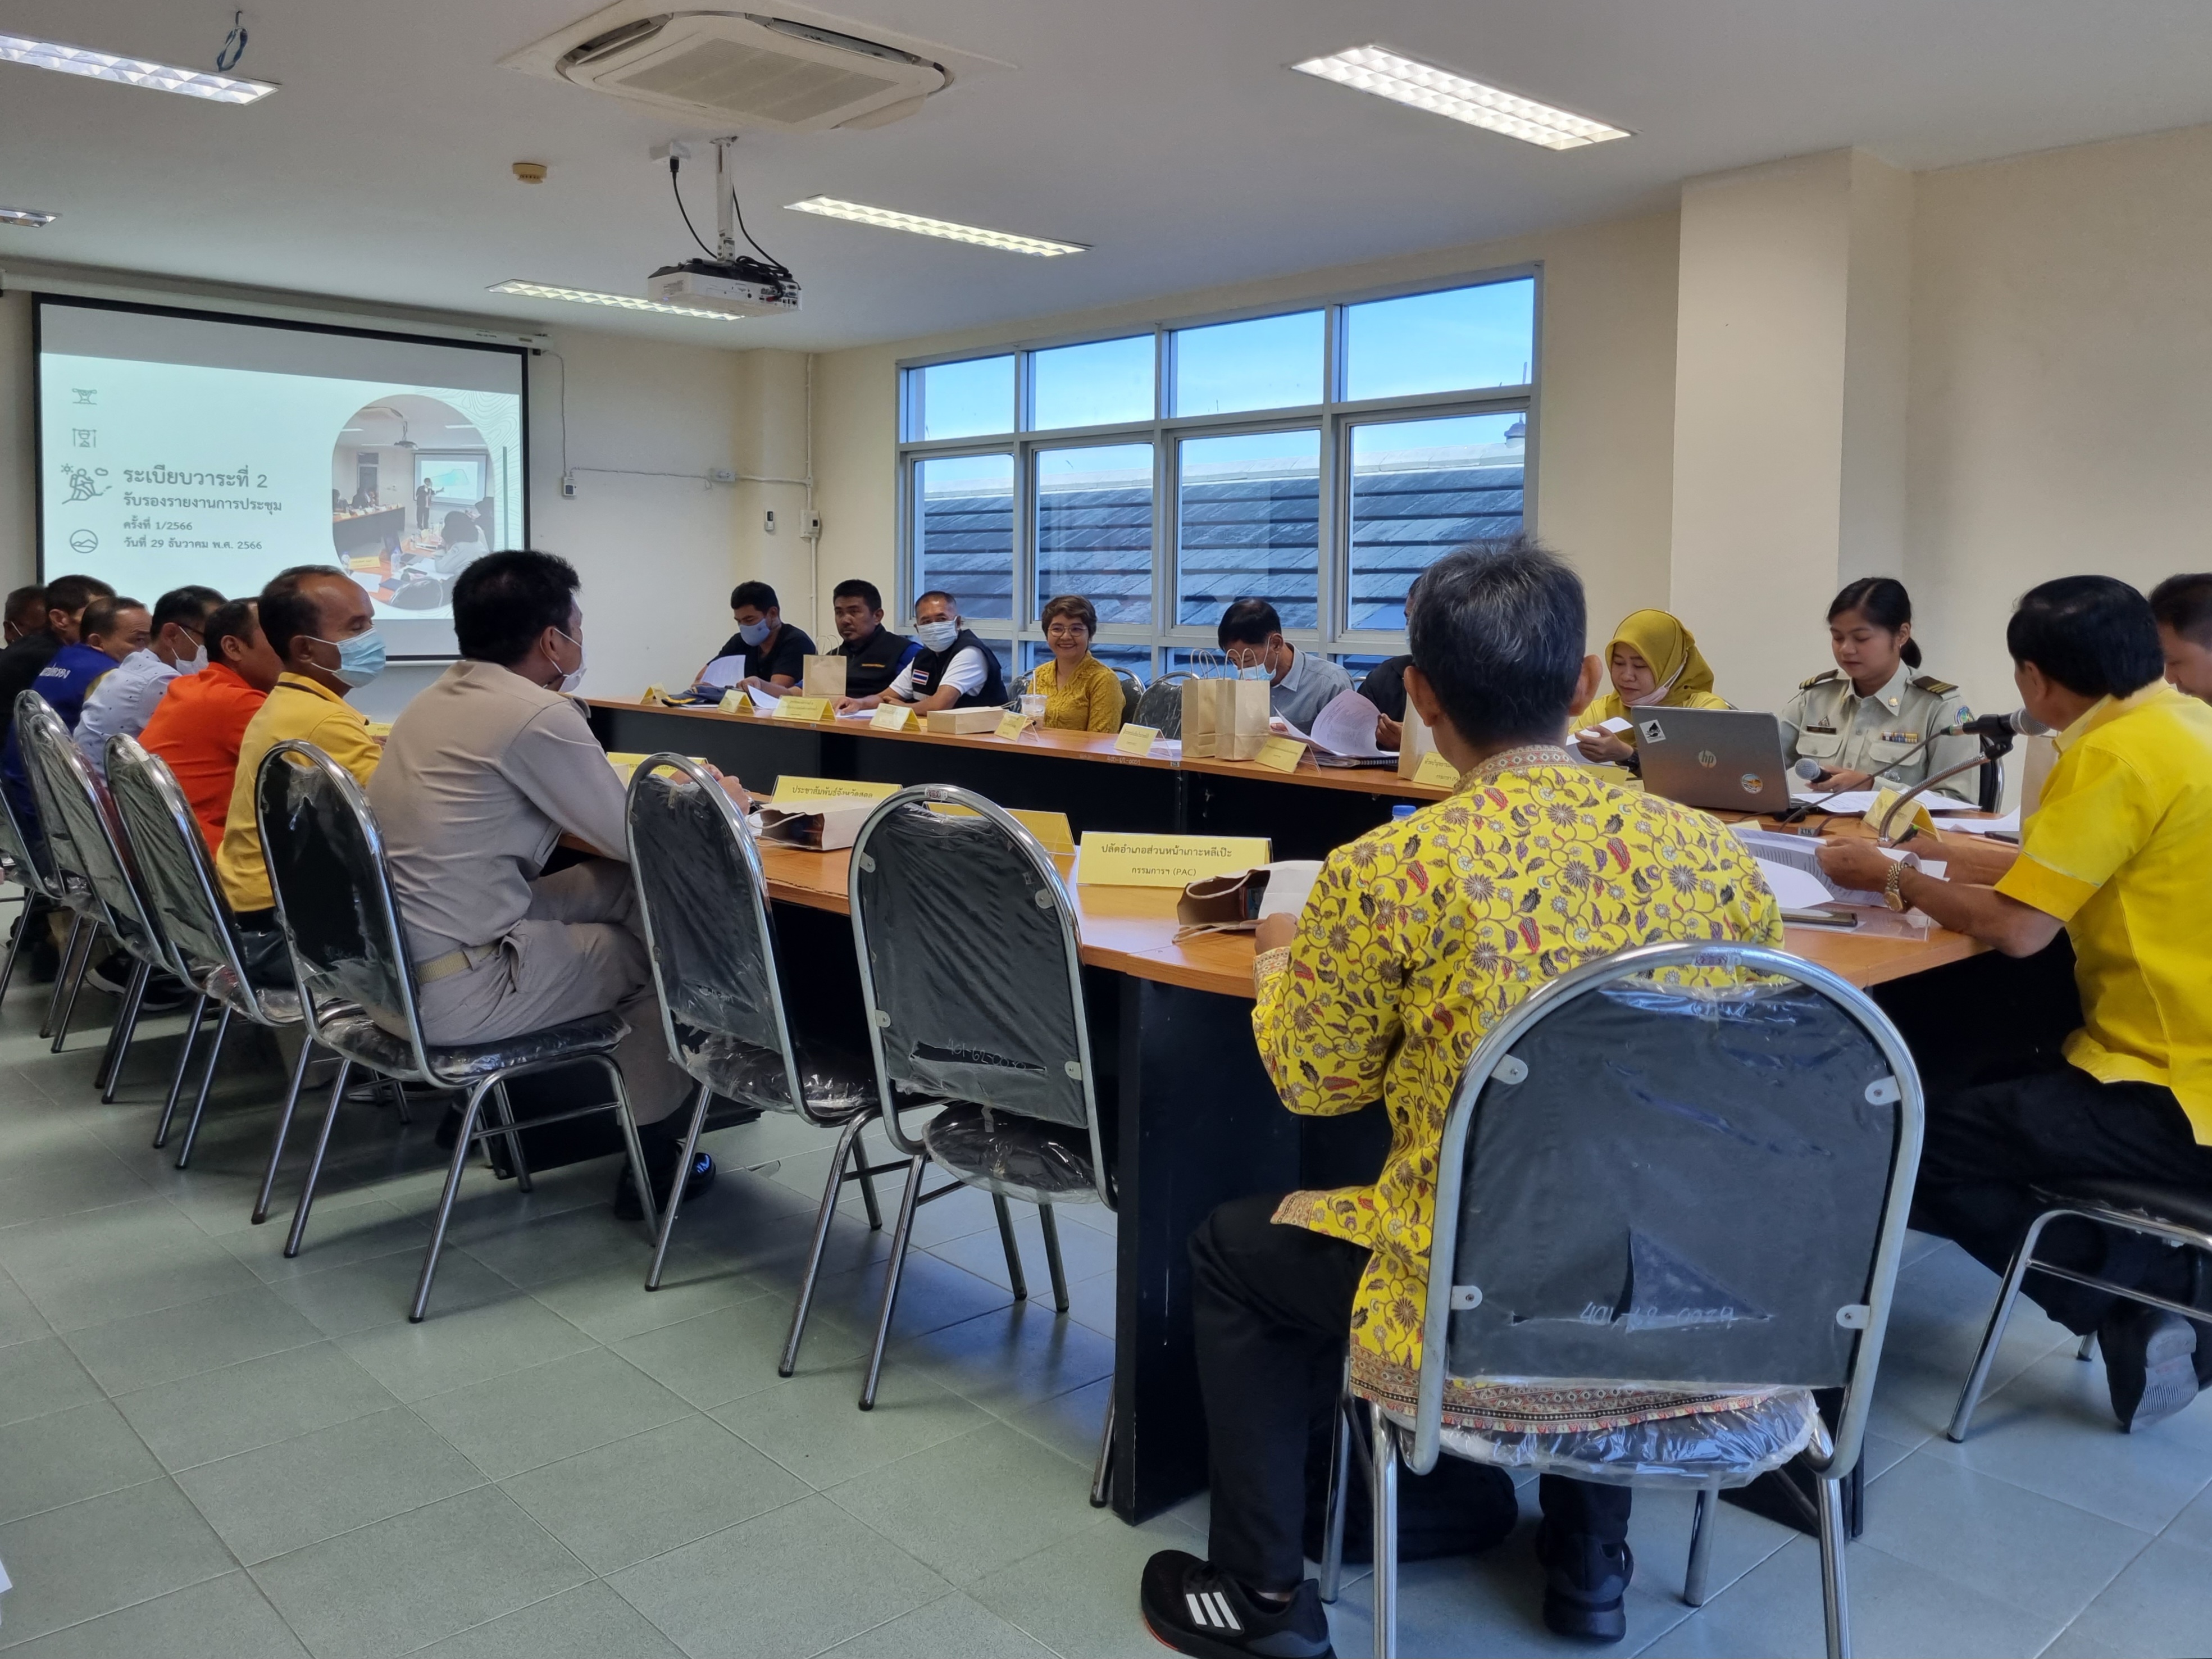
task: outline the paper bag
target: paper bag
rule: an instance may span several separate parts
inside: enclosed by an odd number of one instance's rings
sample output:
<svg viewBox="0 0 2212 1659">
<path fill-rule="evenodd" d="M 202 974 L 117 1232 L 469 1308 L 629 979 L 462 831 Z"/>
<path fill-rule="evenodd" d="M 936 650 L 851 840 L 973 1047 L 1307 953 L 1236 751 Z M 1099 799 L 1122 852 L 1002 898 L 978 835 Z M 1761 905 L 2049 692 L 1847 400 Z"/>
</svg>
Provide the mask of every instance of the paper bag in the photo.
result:
<svg viewBox="0 0 2212 1659">
<path fill-rule="evenodd" d="M 763 842 L 811 850 L 829 851 L 851 848 L 860 830 L 878 803 L 866 799 L 851 801 L 827 801 L 786 809 L 771 805 L 761 809 L 758 838 Z"/>
<path fill-rule="evenodd" d="M 1216 754 L 1218 697 L 1215 689 L 1222 683 L 1217 679 L 1194 676 L 1182 681 L 1181 751 L 1185 757 L 1211 758 Z"/>
<path fill-rule="evenodd" d="M 1424 756 L 1437 751 L 1432 735 L 1409 698 L 1401 724 L 1401 741 L 1396 773 L 1402 778 L 1412 779 L 1419 772 Z"/>
<path fill-rule="evenodd" d="M 1218 758 L 1231 760 L 1255 759 L 1269 736 L 1270 686 L 1267 681 L 1237 679 L 1212 682 L 1221 688 L 1216 732 L 1216 754 Z"/>
<path fill-rule="evenodd" d="M 847 675 L 849 659 L 841 654 L 806 655 L 803 660 L 802 691 L 805 696 L 835 700 L 847 696 Z"/>
</svg>

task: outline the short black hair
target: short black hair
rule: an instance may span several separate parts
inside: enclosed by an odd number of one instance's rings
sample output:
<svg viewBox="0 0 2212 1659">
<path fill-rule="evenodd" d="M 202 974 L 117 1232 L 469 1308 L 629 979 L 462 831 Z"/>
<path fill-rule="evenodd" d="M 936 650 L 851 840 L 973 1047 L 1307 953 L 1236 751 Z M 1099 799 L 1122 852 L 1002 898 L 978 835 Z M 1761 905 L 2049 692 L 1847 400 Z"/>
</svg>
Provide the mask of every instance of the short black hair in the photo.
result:
<svg viewBox="0 0 2212 1659">
<path fill-rule="evenodd" d="M 915 601 L 915 608 L 917 612 L 921 604 L 933 599 L 941 600 L 957 617 L 960 613 L 960 607 L 957 598 L 949 591 L 939 588 L 933 588 L 918 594 Z"/>
<path fill-rule="evenodd" d="M 115 590 L 104 580 L 84 575 L 64 575 L 45 584 L 47 609 L 81 613 L 95 598 L 113 598 Z"/>
<path fill-rule="evenodd" d="M 747 580 L 736 586 L 730 595 L 730 607 L 732 611 L 743 607 L 750 606 L 764 612 L 770 610 L 781 610 L 774 587 L 766 582 L 757 580 Z"/>
<path fill-rule="evenodd" d="M 489 554 L 472 562 L 456 580 L 452 595 L 454 629 L 461 657 L 504 666 L 517 663 L 531 651 L 547 628 L 567 629 L 580 581 L 575 569 L 562 557 L 536 550 L 510 550 Z"/>
<path fill-rule="evenodd" d="M 1435 561 L 1413 584 L 1406 605 L 1411 654 L 1462 739 L 1477 746 L 1524 741 L 1558 743 L 1562 734 L 1585 659 L 1587 620 L 1584 592 L 1579 579 L 1562 561 L 1523 535 L 1464 546 Z"/>
<path fill-rule="evenodd" d="M 1830 623 L 1844 614 L 1856 612 L 1874 626 L 1893 635 L 1912 623 L 1912 608 L 1908 592 L 1901 582 L 1890 577 L 1866 577 L 1850 583 L 1837 594 L 1826 615 Z M 1909 667 L 1919 668 L 1923 659 L 1917 642 L 1908 638 L 1899 654 Z"/>
<path fill-rule="evenodd" d="M 2165 663 L 2150 602 L 2130 585 L 2106 575 L 2075 575 L 2045 582 L 2024 593 L 2007 625 L 2007 648 L 2016 664 L 2033 664 L 2047 678 L 2080 696 L 2125 697 L 2160 678 Z"/>
<path fill-rule="evenodd" d="M 2152 590 L 2148 599 L 2155 621 L 2200 646 L 2212 647 L 2212 573 L 2176 574 L 2165 580 Z M 14 615 L 12 596 L 9 615 Z"/>
<path fill-rule="evenodd" d="M 346 574 L 332 564 L 311 564 L 289 567 L 270 580 L 257 599 L 260 629 L 280 660 L 289 661 L 289 647 L 295 636 L 306 635 L 315 638 L 314 630 L 321 625 L 318 605 L 303 587 L 309 579 L 325 576 L 348 580 Z"/>
<path fill-rule="evenodd" d="M 225 638 L 236 638 L 248 645 L 259 629 L 255 602 L 250 599 L 231 600 L 219 605 L 208 614 L 204 624 L 204 643 L 211 661 L 222 661 L 221 643 Z"/>
<path fill-rule="evenodd" d="M 862 599 L 872 611 L 881 612 L 884 607 L 879 590 L 873 583 L 860 579 L 849 579 L 837 584 L 833 590 L 833 601 L 855 598 Z"/>
<path fill-rule="evenodd" d="M 1282 625 L 1275 607 L 1266 599 L 1249 597 L 1237 599 L 1226 608 L 1218 628 L 1218 643 L 1224 649 L 1231 644 L 1264 644 L 1270 635 L 1281 634 Z"/>
<path fill-rule="evenodd" d="M 176 623 L 196 628 L 202 626 L 208 612 L 225 603 L 224 596 L 209 586 L 189 585 L 166 592 L 158 599 L 151 612 L 151 628 L 157 636 L 168 623 Z"/>
<path fill-rule="evenodd" d="M 27 626 L 43 626 L 48 605 L 46 588 L 33 584 L 13 590 L 7 596 L 3 612 L 0 612 L 0 617 L 8 623 Z"/>
<path fill-rule="evenodd" d="M 93 599 L 83 611 L 79 626 L 79 640 L 86 640 L 94 635 L 106 637 L 115 632 L 120 613 L 131 609 L 146 610 L 143 603 L 130 597 L 103 596 Z"/>
</svg>

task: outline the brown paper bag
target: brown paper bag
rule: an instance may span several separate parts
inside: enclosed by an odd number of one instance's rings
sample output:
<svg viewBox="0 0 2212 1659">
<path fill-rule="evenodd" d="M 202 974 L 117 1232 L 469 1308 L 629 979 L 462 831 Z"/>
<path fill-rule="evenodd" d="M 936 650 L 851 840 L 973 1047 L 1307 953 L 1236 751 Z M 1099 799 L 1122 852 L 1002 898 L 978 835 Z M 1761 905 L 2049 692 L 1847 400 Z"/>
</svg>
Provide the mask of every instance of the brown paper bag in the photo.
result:
<svg viewBox="0 0 2212 1659">
<path fill-rule="evenodd" d="M 824 697 L 834 701 L 847 695 L 847 675 L 849 659 L 840 654 L 806 655 L 803 660 L 802 691 L 805 696 Z"/>
<path fill-rule="evenodd" d="M 1433 738 L 1409 698 L 1401 724 L 1401 743 L 1396 774 L 1402 778 L 1412 779 L 1419 770 L 1422 758 L 1428 753 L 1436 751 Z"/>
<path fill-rule="evenodd" d="M 1221 688 L 1216 736 L 1216 754 L 1220 759 L 1254 760 L 1270 735 L 1271 688 L 1267 681 L 1239 679 L 1212 682 Z"/>
<path fill-rule="evenodd" d="M 1218 687 L 1224 683 L 1216 678 L 1194 677 L 1182 681 L 1182 754 L 1188 758 L 1209 758 L 1216 754 L 1218 702 Z"/>
</svg>

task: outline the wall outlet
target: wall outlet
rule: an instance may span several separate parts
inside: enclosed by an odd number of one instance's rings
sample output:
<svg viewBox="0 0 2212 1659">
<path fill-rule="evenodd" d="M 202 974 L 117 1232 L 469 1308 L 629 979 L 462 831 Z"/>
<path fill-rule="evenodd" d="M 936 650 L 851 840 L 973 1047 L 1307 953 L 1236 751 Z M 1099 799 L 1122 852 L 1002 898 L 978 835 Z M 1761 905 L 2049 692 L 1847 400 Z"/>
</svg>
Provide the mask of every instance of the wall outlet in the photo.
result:
<svg viewBox="0 0 2212 1659">
<path fill-rule="evenodd" d="M 771 509 L 764 514 L 764 533 L 773 535 L 776 533 L 777 527 L 775 513 Z"/>
<path fill-rule="evenodd" d="M 733 468 L 718 466 L 711 468 L 708 476 L 713 483 L 723 484 L 734 484 L 738 480 L 738 473 Z"/>
<path fill-rule="evenodd" d="M 575 498 L 577 492 L 576 475 L 572 471 L 563 473 L 561 482 L 561 489 L 563 498 Z"/>
</svg>

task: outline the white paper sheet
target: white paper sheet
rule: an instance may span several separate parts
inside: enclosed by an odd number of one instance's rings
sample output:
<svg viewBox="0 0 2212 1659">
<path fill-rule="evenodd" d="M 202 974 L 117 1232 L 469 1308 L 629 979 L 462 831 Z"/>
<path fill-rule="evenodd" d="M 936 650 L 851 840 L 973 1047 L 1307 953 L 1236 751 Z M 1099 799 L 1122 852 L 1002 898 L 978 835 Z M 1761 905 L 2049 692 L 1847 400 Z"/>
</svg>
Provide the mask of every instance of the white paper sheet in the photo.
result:
<svg viewBox="0 0 2212 1659">
<path fill-rule="evenodd" d="M 1310 740 L 1316 746 L 1332 755 L 1369 758 L 1382 753 L 1375 741 L 1381 711 L 1357 690 L 1346 690 L 1334 698 L 1316 714 Z"/>
<path fill-rule="evenodd" d="M 745 690 L 755 708 L 772 714 L 779 705 L 780 699 L 766 692 L 757 686 L 748 686 Z"/>
<path fill-rule="evenodd" d="M 1827 792 L 1815 787 L 1792 788 L 1792 799 L 1798 802 L 1820 802 L 1821 811 L 1840 815 L 1864 814 L 1873 807 L 1880 792 L 1873 790 L 1844 792 L 1830 797 Z M 1932 815 L 1972 812 L 1979 810 L 1972 804 L 1933 792 L 1917 797 L 1914 805 L 1925 806 Z"/>
<path fill-rule="evenodd" d="M 2020 812 L 2016 810 L 2001 817 L 1985 819 L 1947 819 L 1941 827 L 1945 833 L 1961 833 L 1981 836 L 2001 834 L 2017 836 L 2021 831 Z"/>
<path fill-rule="evenodd" d="M 1323 864 L 1319 860 L 1282 860 L 1263 866 L 1271 872 L 1258 913 L 1259 920 L 1280 914 L 1295 917 L 1301 914 Z"/>
<path fill-rule="evenodd" d="M 744 658 L 735 654 L 715 659 L 702 671 L 697 682 L 700 685 L 726 690 L 744 678 Z"/>
<path fill-rule="evenodd" d="M 1761 857 L 1755 860 L 1760 872 L 1781 907 L 1786 909 L 1818 909 L 1835 902 L 1834 896 L 1822 878 L 1804 871 Z"/>
</svg>

